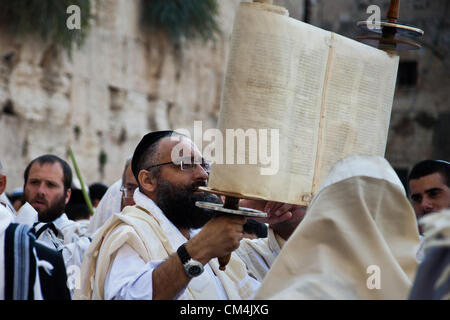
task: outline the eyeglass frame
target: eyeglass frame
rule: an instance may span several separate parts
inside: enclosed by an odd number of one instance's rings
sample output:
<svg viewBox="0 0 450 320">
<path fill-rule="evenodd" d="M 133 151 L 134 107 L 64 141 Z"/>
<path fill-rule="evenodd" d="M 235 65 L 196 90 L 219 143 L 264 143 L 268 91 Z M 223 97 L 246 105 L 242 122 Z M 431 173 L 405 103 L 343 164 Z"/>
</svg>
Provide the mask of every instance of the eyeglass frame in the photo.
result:
<svg viewBox="0 0 450 320">
<path fill-rule="evenodd" d="M 201 161 L 202 159 L 201 163 L 195 162 L 195 158 L 193 163 L 192 162 L 192 158 L 189 158 L 189 162 L 186 164 L 193 165 L 191 164 L 195 165 L 191 167 L 193 168 L 187 169 L 183 169 L 183 159 L 178 163 L 176 163 L 172 161 L 164 163 L 153 165 L 146 168 L 145 170 L 148 171 L 153 168 L 170 164 L 172 164 L 179 167 L 181 171 L 186 171 L 193 170 L 197 164 L 208 174 L 209 174 L 210 170 L 210 162 L 206 161 L 202 156 Z M 203 164 L 207 164 L 208 166 L 206 169 Z"/>
<path fill-rule="evenodd" d="M 130 188 L 126 188 L 126 187 L 122 185 L 120 189 L 119 189 L 122 193 L 124 197 L 128 198 L 132 198 L 134 194 L 134 191 L 138 188 L 137 186 L 133 188 L 133 189 L 131 196 L 127 195 L 129 189 L 130 190 L 132 189 Z"/>
</svg>

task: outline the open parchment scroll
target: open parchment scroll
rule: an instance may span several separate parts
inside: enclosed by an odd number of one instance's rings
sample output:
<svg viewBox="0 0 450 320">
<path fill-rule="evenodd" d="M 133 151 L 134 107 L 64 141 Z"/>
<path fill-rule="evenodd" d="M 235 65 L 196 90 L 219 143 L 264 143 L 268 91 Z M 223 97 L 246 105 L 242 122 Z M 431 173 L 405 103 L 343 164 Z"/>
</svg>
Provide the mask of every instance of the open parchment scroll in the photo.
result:
<svg viewBox="0 0 450 320">
<path fill-rule="evenodd" d="M 333 164 L 347 155 L 355 154 L 384 156 L 397 73 L 398 57 L 339 35 L 299 21 L 277 12 L 270 6 L 257 3 L 241 3 L 235 19 L 227 68 L 223 88 L 218 128 L 228 140 L 227 131 L 240 129 L 248 134 L 244 150 L 239 150 L 237 138 L 232 148 L 223 146 L 225 156 L 223 164 L 213 163 L 207 188 L 254 197 L 295 204 L 308 204 Z M 251 131 L 257 133 L 257 143 L 249 138 Z M 247 161 L 239 165 L 236 160 L 240 156 Z M 257 162 L 252 164 L 248 161 L 256 158 Z M 271 156 L 269 165 L 267 157 L 261 155 Z M 234 161 L 224 161 L 234 157 Z M 230 151 L 235 153 L 230 158 Z"/>
</svg>

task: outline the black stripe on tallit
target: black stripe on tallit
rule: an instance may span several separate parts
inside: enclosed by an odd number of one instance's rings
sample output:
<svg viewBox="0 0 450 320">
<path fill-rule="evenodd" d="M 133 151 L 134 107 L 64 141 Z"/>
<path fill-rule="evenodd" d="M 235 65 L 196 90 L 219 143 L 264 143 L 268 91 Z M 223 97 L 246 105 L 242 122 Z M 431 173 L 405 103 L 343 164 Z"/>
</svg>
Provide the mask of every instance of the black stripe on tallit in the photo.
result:
<svg viewBox="0 0 450 320">
<path fill-rule="evenodd" d="M 35 235 L 36 239 L 39 239 L 40 235 L 46 230 L 50 228 L 55 234 L 56 236 L 58 233 L 58 231 L 53 223 L 51 222 L 44 224 L 37 222 L 39 223 L 35 223 L 33 228 L 32 231 Z M 41 227 L 37 230 L 36 231 L 36 227 L 40 226 L 38 227 Z"/>
<path fill-rule="evenodd" d="M 36 262 L 33 250 L 34 246 L 34 237 L 30 232 L 30 228 L 26 225 L 11 223 L 8 227 L 5 232 L 5 300 L 21 300 L 34 299 L 34 284 L 36 280 Z"/>
<path fill-rule="evenodd" d="M 5 231 L 4 251 L 5 257 L 5 275 L 4 273 L 5 279 L 5 300 L 13 300 L 14 276 L 14 241 L 15 229 L 17 228 L 17 224 L 11 223 Z"/>
</svg>

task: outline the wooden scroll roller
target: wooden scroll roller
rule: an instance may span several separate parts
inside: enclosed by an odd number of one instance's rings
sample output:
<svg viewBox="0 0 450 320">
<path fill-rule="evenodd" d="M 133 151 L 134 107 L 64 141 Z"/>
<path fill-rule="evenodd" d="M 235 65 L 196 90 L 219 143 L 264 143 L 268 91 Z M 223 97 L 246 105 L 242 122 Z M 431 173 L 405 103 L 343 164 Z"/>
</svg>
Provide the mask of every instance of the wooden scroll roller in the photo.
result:
<svg viewBox="0 0 450 320">
<path fill-rule="evenodd" d="M 397 35 L 408 37 L 419 37 L 425 34 L 423 30 L 410 26 L 399 24 L 397 22 L 399 15 L 400 0 L 391 0 L 387 15 L 387 21 L 382 21 L 378 24 L 373 25 L 372 22 L 366 21 L 361 21 L 357 22 L 357 26 L 365 30 L 380 34 L 382 36 L 361 36 L 355 37 L 356 40 L 380 49 L 387 51 L 412 50 L 416 50 L 421 48 L 420 45 L 412 41 L 399 39 Z"/>
<path fill-rule="evenodd" d="M 199 190 L 206 192 L 212 193 L 225 196 L 225 200 L 223 205 L 221 204 L 206 202 L 197 201 L 196 206 L 206 209 L 212 210 L 220 214 L 231 214 L 255 218 L 262 218 L 267 217 L 267 213 L 257 210 L 243 207 L 239 207 L 239 202 L 241 198 L 251 199 L 248 197 L 245 197 L 239 194 L 214 190 L 207 187 L 199 187 Z M 219 264 L 219 269 L 224 271 L 231 257 L 231 254 L 218 258 Z M 257 198 L 251 198 L 253 200 L 264 200 Z"/>
</svg>

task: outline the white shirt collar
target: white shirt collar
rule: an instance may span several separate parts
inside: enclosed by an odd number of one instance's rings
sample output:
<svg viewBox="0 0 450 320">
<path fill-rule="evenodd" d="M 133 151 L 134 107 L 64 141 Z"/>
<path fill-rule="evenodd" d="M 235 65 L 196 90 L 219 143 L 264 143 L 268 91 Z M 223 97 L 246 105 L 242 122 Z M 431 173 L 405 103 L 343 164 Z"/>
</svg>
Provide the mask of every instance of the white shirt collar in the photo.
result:
<svg viewBox="0 0 450 320">
<path fill-rule="evenodd" d="M 66 214 L 64 213 L 56 219 L 52 221 L 52 222 L 55 226 L 57 229 L 61 230 L 67 225 L 74 221 L 69 220 Z"/>
</svg>

